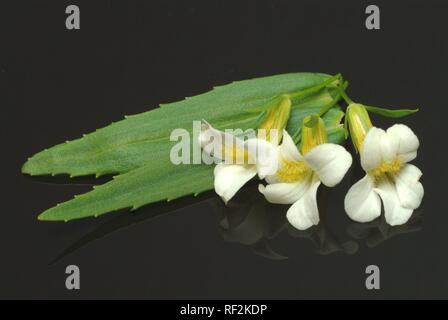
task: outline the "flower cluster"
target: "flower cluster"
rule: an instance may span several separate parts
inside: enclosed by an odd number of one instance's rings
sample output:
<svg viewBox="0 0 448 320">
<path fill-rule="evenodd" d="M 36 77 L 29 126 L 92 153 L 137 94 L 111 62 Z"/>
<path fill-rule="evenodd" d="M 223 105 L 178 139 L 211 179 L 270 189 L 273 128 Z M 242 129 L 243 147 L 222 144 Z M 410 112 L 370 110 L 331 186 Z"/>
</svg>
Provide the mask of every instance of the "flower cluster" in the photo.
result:
<svg viewBox="0 0 448 320">
<path fill-rule="evenodd" d="M 381 199 L 384 207 L 386 222 L 392 226 L 406 223 L 412 215 L 413 210 L 420 206 L 424 192 L 423 187 L 419 180 L 423 173 L 415 166 L 408 163 L 416 158 L 419 145 L 419 140 L 410 128 L 402 124 L 396 124 L 385 130 L 374 127 L 369 122 L 363 122 L 360 116 L 367 120 L 365 109 L 360 105 L 350 105 L 348 111 L 349 121 L 358 123 L 365 123 L 362 128 L 352 128 L 352 135 L 355 146 L 360 153 L 361 165 L 367 175 L 350 188 L 345 198 L 345 210 L 351 219 L 361 222 L 370 222 L 381 215 Z"/>
<path fill-rule="evenodd" d="M 218 160 L 214 173 L 214 187 L 216 192 L 226 203 L 250 180 L 256 177 L 261 180 L 265 180 L 266 184 L 259 184 L 259 190 L 270 203 L 290 204 L 287 214 L 287 219 L 295 228 L 303 230 L 319 223 L 319 216 L 317 202 L 317 190 L 321 183 L 328 187 L 333 187 L 340 183 L 352 164 L 352 156 L 343 146 L 328 142 L 325 124 L 320 115 L 311 115 L 304 118 L 300 128 L 301 140 L 297 146 L 285 127 L 290 117 L 291 101 L 285 97 L 277 105 L 270 109 L 265 120 L 258 128 L 258 134 L 245 140 L 235 135 L 215 129 L 204 120 L 199 137 L 199 141 L 205 153 Z M 350 103 L 346 113 L 346 121 L 355 149 L 359 152 L 361 165 L 366 175 L 349 189 L 344 201 L 345 211 L 352 220 L 360 222 L 370 222 L 381 215 L 381 201 L 384 208 L 386 222 L 392 226 L 406 223 L 412 215 L 413 210 L 419 207 L 425 190 L 419 180 L 422 174 L 416 166 L 408 163 L 416 158 L 419 140 L 409 127 L 400 123 L 385 130 L 373 126 L 365 106 L 360 104 Z"/>
</svg>

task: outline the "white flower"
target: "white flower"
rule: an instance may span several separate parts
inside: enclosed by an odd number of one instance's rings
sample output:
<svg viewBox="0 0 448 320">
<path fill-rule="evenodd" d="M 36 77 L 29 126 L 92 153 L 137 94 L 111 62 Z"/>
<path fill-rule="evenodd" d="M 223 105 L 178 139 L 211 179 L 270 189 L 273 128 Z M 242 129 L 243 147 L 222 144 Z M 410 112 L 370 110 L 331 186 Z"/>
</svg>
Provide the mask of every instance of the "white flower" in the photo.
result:
<svg viewBox="0 0 448 320">
<path fill-rule="evenodd" d="M 288 133 L 284 130 L 282 144 L 277 148 L 279 167 L 275 174 L 267 176 L 266 181 L 270 184 L 266 186 L 259 185 L 259 189 L 264 195 L 269 202 L 281 204 L 293 204 L 287 212 L 287 219 L 295 228 L 303 230 L 319 223 L 319 216 L 316 197 L 317 190 L 321 182 L 328 187 L 332 187 L 339 183 L 342 179 L 351 165 L 352 161 L 351 155 L 342 146 L 330 143 L 323 143 L 313 147 L 304 155 L 301 154 Z"/>
<path fill-rule="evenodd" d="M 253 137 L 245 141 L 229 133 L 217 130 L 205 121 L 202 122 L 199 138 L 199 142 L 205 153 L 219 161 L 214 170 L 214 187 L 217 194 L 227 203 L 236 193 L 241 188 L 250 180 L 258 174 L 261 179 L 275 171 L 277 167 L 276 156 L 277 145 L 266 140 Z"/>
<path fill-rule="evenodd" d="M 386 222 L 392 226 L 406 223 L 412 215 L 413 210 L 420 206 L 424 192 L 423 186 L 419 181 L 422 173 L 417 167 L 408 163 L 416 157 L 419 144 L 419 140 L 409 127 L 402 124 L 397 124 L 385 130 L 373 127 L 368 130 L 360 149 L 361 165 L 367 175 L 351 187 L 345 198 L 345 210 L 350 218 L 359 222 L 370 222 L 381 215 L 381 199 L 383 203 Z"/>
</svg>

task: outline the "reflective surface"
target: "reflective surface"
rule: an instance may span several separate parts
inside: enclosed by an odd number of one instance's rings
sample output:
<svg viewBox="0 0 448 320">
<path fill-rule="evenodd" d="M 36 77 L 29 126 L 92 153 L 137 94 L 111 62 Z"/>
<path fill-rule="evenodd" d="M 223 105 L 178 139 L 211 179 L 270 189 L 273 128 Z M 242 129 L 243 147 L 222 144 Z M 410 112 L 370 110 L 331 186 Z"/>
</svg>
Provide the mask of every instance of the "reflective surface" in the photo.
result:
<svg viewBox="0 0 448 320">
<path fill-rule="evenodd" d="M 2 116 L 2 209 L 0 225 L 0 298 L 262 298 L 283 299 L 310 298 L 448 298 L 447 208 L 446 201 L 446 118 L 448 114 L 445 95 L 448 42 L 446 13 L 448 6 L 440 1 L 379 1 L 381 12 L 381 31 L 367 31 L 364 26 L 366 4 L 361 1 L 332 2 L 328 1 L 259 1 L 257 7 L 239 2 L 229 3 L 158 1 L 142 2 L 79 1 L 81 12 L 81 30 L 72 33 L 64 29 L 65 7 L 62 2 L 30 1 L 28 5 L 2 2 L 0 9 L 0 28 L 5 45 L 1 53 L 0 77 Z M 421 146 L 415 163 L 423 172 L 424 202 L 406 225 L 391 228 L 381 219 L 365 224 L 353 223 L 343 212 L 343 198 L 349 187 L 364 175 L 353 152 L 355 163 L 341 184 L 332 189 L 320 187 L 318 194 L 321 225 L 306 231 L 294 230 L 285 220 L 286 206 L 268 204 L 257 192 L 257 182 L 249 183 L 227 207 L 212 191 L 195 198 L 188 197 L 167 203 L 155 203 L 131 213 L 124 211 L 97 218 L 65 223 L 39 223 L 35 217 L 43 210 L 110 179 L 51 177 L 30 178 L 20 174 L 20 167 L 27 157 L 40 150 L 121 119 L 123 115 L 145 111 L 162 102 L 174 101 L 234 80 L 294 71 L 341 72 L 351 83 L 349 91 L 351 97 L 369 104 L 387 107 L 420 107 L 420 113 L 398 120 L 373 117 L 374 124 L 385 128 L 398 121 L 408 124 L 419 135 Z M 65 290 L 65 266 L 76 264 L 81 268 L 81 291 Z M 366 266 L 378 265 L 381 271 L 381 290 L 371 291 L 365 289 Z"/>
</svg>

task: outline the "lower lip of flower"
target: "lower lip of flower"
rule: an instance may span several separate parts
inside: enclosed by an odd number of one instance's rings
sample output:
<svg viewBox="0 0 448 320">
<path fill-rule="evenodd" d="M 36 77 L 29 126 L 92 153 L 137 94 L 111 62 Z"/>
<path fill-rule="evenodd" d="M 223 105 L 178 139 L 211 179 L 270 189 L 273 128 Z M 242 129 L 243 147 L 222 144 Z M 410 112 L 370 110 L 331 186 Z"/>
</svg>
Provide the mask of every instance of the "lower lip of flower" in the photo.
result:
<svg viewBox="0 0 448 320">
<path fill-rule="evenodd" d="M 305 162 L 299 161 L 292 161 L 283 159 L 279 168 L 276 174 L 279 179 L 283 182 L 296 182 L 302 180 L 306 176 L 310 169 Z"/>
</svg>

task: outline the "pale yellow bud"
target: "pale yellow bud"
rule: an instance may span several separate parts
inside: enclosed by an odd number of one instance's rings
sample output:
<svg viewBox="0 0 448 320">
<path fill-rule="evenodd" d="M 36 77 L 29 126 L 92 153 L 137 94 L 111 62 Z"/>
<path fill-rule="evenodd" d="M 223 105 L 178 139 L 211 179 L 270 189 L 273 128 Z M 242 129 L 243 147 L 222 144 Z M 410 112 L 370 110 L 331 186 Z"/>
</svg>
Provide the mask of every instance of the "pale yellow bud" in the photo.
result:
<svg viewBox="0 0 448 320">
<path fill-rule="evenodd" d="M 348 121 L 348 125 L 350 133 L 351 138 L 355 147 L 357 151 L 361 150 L 365 137 L 368 131 L 372 126 L 370 118 L 366 109 L 362 104 L 352 103 L 347 108 L 346 116 Z"/>
<path fill-rule="evenodd" d="M 327 134 L 325 126 L 323 119 L 315 115 L 316 116 L 308 116 L 304 118 L 301 131 L 301 141 L 300 150 L 303 155 L 308 152 L 316 146 L 327 142 Z"/>
<path fill-rule="evenodd" d="M 289 97 L 283 96 L 270 107 L 267 111 L 267 113 L 264 119 L 258 128 L 258 137 L 278 144 L 282 137 L 283 130 L 286 126 L 290 116 L 291 106 L 291 101 Z"/>
</svg>

